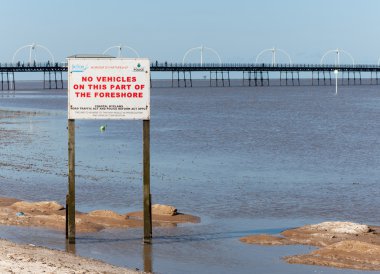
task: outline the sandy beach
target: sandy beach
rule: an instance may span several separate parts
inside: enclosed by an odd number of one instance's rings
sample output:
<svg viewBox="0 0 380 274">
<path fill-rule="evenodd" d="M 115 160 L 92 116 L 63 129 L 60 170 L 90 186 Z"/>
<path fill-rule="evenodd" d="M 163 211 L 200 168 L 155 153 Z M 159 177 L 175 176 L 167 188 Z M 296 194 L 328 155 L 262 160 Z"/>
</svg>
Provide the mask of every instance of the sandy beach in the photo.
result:
<svg viewBox="0 0 380 274">
<path fill-rule="evenodd" d="M 0 273 L 60 273 L 62 274 L 69 273 L 124 273 L 129 274 L 142 272 L 135 271 L 125 268 L 113 266 L 100 261 L 81 257 L 65 252 L 29 245 L 19 245 L 6 240 L 0 239 Z"/>
</svg>

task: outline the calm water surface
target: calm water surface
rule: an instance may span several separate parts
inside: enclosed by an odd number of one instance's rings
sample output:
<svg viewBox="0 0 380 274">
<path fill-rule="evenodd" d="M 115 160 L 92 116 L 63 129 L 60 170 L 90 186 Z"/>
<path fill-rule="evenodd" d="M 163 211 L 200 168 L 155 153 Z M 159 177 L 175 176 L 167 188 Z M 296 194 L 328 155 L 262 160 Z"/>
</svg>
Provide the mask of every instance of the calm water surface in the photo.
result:
<svg viewBox="0 0 380 274">
<path fill-rule="evenodd" d="M 286 264 L 281 261 L 282 256 L 306 252 L 313 248 L 303 246 L 281 247 L 258 247 L 239 243 L 239 237 L 255 233 L 277 233 L 286 228 L 327 220 L 346 220 L 380 225 L 380 213 L 377 209 L 380 202 L 380 120 L 380 88 L 376 86 L 341 86 L 337 97 L 333 86 L 317 87 L 302 86 L 296 87 L 176 88 L 153 88 L 151 92 L 152 115 L 151 122 L 151 168 L 152 202 L 174 205 L 182 212 L 202 217 L 202 223 L 154 229 L 154 243 L 151 250 L 144 250 L 141 240 L 142 229 L 110 230 L 79 236 L 76 248 L 78 254 L 101 259 L 111 263 L 141 269 L 150 258 L 155 273 L 359 273 L 354 271 Z M 13 137 L 1 140 L 0 157 L 0 195 L 30 200 L 56 200 L 63 204 L 67 187 L 67 96 L 64 90 L 38 90 L 35 83 L 23 83 L 22 89 L 13 94 L 0 94 L 0 109 L 29 111 L 30 116 L 0 120 L 0 130 L 8 132 Z M 76 121 L 77 199 L 77 210 L 109 209 L 122 213 L 141 209 L 142 199 L 142 121 Z M 16 241 L 38 244 L 64 250 L 64 233 L 26 228 L 1 227 L 0 236 Z M 99 132 L 100 125 L 108 125 L 105 132 Z"/>
</svg>

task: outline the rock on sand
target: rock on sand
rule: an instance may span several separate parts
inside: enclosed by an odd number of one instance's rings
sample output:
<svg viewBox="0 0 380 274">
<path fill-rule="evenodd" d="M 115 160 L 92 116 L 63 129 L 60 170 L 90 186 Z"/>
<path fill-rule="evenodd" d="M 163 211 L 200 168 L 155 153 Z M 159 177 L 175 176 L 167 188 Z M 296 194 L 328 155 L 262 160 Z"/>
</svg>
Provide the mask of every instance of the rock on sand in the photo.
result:
<svg viewBox="0 0 380 274">
<path fill-rule="evenodd" d="M 303 228 L 307 229 L 319 231 L 324 231 L 330 233 L 334 233 L 353 234 L 359 234 L 368 233 L 370 230 L 369 226 L 363 224 L 359 224 L 350 222 L 321 222 L 323 223 L 306 226 Z"/>
<path fill-rule="evenodd" d="M 34 202 L 18 201 L 20 202 L 15 202 L 11 207 L 20 211 L 42 211 L 40 212 L 49 211 L 56 211 L 64 209 L 64 207 L 56 202 L 54 201 L 46 201 Z"/>
<path fill-rule="evenodd" d="M 169 205 L 155 204 L 153 205 L 152 206 L 152 214 L 161 215 L 166 215 L 173 216 L 177 214 L 177 209 L 174 207 Z"/>
</svg>

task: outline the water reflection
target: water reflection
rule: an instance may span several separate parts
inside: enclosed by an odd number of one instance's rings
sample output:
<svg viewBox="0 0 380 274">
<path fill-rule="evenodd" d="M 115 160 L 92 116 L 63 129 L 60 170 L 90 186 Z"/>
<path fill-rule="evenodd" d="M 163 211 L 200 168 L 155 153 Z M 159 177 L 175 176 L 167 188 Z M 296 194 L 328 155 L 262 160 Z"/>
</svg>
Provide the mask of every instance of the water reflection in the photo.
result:
<svg viewBox="0 0 380 274">
<path fill-rule="evenodd" d="M 69 242 L 68 238 L 67 240 L 66 238 L 65 244 L 65 248 L 66 252 L 76 255 L 76 246 L 74 242 L 74 244 Z"/>
<path fill-rule="evenodd" d="M 153 246 L 151 245 L 153 244 L 145 243 L 143 245 L 143 256 L 144 272 L 152 273 L 153 271 L 152 251 Z"/>
</svg>

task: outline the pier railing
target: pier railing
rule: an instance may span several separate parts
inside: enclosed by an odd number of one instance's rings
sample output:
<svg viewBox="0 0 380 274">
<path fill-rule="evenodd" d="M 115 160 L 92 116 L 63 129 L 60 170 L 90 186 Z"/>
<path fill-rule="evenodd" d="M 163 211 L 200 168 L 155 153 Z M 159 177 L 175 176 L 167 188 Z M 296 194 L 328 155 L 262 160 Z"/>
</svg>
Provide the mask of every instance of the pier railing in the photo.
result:
<svg viewBox="0 0 380 274">
<path fill-rule="evenodd" d="M 200 71 L 202 70 L 207 71 L 211 69 L 214 70 L 250 70 L 248 69 L 257 70 L 267 70 L 271 71 L 276 70 L 302 70 L 306 71 L 315 70 L 325 70 L 332 69 L 365 71 L 376 70 L 380 70 L 380 65 L 368 64 L 357 64 L 353 65 L 343 64 L 338 65 L 336 64 L 280 64 L 258 63 L 183 63 L 151 62 L 151 71 L 162 71 L 182 69 Z M 30 63 L 18 62 L 14 63 L 10 62 L 6 63 L 0 63 L 0 68 L 2 71 L 9 70 L 13 70 L 17 71 L 24 68 L 29 68 L 32 70 L 41 68 L 60 69 L 64 71 L 67 70 L 67 63 L 63 62 L 57 62 L 53 63 L 47 62 L 34 62 Z"/>
</svg>

